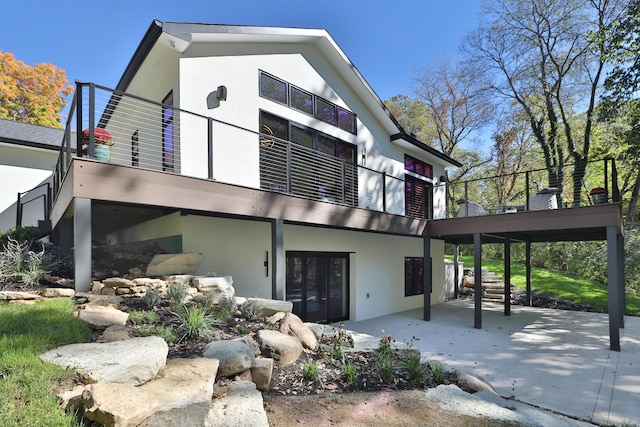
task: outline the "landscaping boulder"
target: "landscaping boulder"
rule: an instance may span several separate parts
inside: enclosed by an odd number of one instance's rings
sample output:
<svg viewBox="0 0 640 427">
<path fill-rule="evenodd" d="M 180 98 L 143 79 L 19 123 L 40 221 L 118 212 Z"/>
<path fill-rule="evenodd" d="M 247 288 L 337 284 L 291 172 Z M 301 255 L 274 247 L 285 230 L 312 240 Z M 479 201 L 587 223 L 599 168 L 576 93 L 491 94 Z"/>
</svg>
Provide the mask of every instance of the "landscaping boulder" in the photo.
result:
<svg viewBox="0 0 640 427">
<path fill-rule="evenodd" d="M 136 283 L 130 280 L 122 278 L 114 277 L 115 278 L 111 278 L 103 279 L 102 282 L 105 287 L 114 288 L 130 288 L 136 286 Z"/>
<path fill-rule="evenodd" d="M 454 373 L 456 373 L 458 386 L 465 390 L 473 393 L 477 392 L 482 391 L 488 392 L 497 396 L 499 395 L 495 389 L 487 382 L 483 379 L 475 375 L 465 371 L 458 370 Z"/>
<path fill-rule="evenodd" d="M 33 293 L 14 291 L 0 291 L 0 300 L 31 300 L 40 299 L 39 295 Z"/>
<path fill-rule="evenodd" d="M 213 302 L 218 303 L 222 298 L 232 299 L 235 295 L 235 288 L 232 286 L 233 282 L 232 276 L 223 276 L 221 277 L 195 277 L 193 280 L 193 285 L 201 292 L 213 297 Z"/>
<path fill-rule="evenodd" d="M 89 324 L 96 329 L 104 329 L 112 325 L 125 325 L 129 316 L 128 314 L 116 308 L 109 306 L 105 306 L 92 304 L 88 304 L 83 309 L 78 311 L 78 318 Z"/>
<path fill-rule="evenodd" d="M 156 254 L 147 267 L 146 272 L 146 276 L 156 277 L 174 275 L 195 274 L 204 260 L 204 256 L 199 253 L 181 253 L 179 254 Z"/>
<path fill-rule="evenodd" d="M 86 387 L 83 394 L 85 417 L 107 426 L 138 426 L 143 427 L 202 426 L 208 413 L 218 366 L 218 361 L 214 359 L 197 358 L 193 359 L 171 359 L 154 379 L 138 387 L 127 384 L 93 384 Z"/>
<path fill-rule="evenodd" d="M 230 384 L 225 393 L 221 393 L 219 397 L 214 398 L 210 405 L 208 413 L 204 423 L 204 427 L 268 427 L 269 425 L 263 402 L 262 394 L 256 389 L 256 385 L 252 382 L 244 381 L 235 381 Z"/>
<path fill-rule="evenodd" d="M 258 333 L 258 338 L 261 343 L 262 354 L 277 361 L 279 366 L 285 366 L 294 363 L 303 351 L 303 347 L 300 341 L 297 337 L 290 336 L 277 331 L 269 330 L 260 330 Z"/>
<path fill-rule="evenodd" d="M 168 353 L 168 347 L 164 339 L 156 336 L 139 337 L 107 343 L 88 343 L 72 344 L 56 348 L 46 352 L 40 356 L 41 360 L 59 365 L 68 368 L 74 369 L 85 384 L 100 383 L 123 383 L 135 385 L 143 384 L 151 379 L 165 366 Z"/>
<path fill-rule="evenodd" d="M 256 358 L 253 369 L 251 368 L 252 380 L 256 385 L 256 389 L 264 391 L 268 391 L 270 387 L 270 383 L 274 366 L 273 359 L 269 358 Z"/>
<path fill-rule="evenodd" d="M 305 348 L 313 350 L 317 347 L 318 341 L 315 335 L 302 321 L 298 316 L 293 313 L 287 313 L 282 320 L 280 326 L 280 332 L 289 335 L 298 337 Z"/>
<path fill-rule="evenodd" d="M 259 305 L 262 309 L 261 316 L 265 317 L 270 316 L 278 312 L 283 312 L 288 313 L 292 312 L 293 303 L 289 301 L 278 300 L 258 298 L 248 298 L 246 302 L 253 302 Z"/>
<path fill-rule="evenodd" d="M 70 298 L 75 296 L 75 290 L 68 288 L 46 288 L 42 290 L 41 295 L 46 298 Z"/>
<path fill-rule="evenodd" d="M 219 367 L 218 371 L 221 376 L 227 377 L 247 370 L 253 367 L 255 359 L 254 353 L 244 342 L 235 340 L 225 340 L 223 341 L 216 341 L 209 344 L 203 354 L 204 358 L 214 358 L 219 360 Z"/>
<path fill-rule="evenodd" d="M 123 340 L 131 338 L 129 334 L 129 330 L 126 326 L 118 325 L 112 325 L 105 329 L 100 337 L 97 342 L 105 343 Z"/>
</svg>

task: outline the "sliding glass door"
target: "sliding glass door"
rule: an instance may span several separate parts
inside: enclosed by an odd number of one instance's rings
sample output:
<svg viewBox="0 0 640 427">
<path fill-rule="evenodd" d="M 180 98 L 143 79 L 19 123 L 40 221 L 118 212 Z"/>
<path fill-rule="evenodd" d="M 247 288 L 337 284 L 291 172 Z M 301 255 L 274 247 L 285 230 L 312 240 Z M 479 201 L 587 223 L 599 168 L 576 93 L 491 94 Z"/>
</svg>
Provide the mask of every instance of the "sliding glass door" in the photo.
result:
<svg viewBox="0 0 640 427">
<path fill-rule="evenodd" d="M 320 322 L 333 322 L 348 319 L 349 271 L 349 253 L 303 252 L 287 252 L 287 287 L 286 294 L 287 300 L 293 302 L 293 312 L 305 321 Z"/>
</svg>

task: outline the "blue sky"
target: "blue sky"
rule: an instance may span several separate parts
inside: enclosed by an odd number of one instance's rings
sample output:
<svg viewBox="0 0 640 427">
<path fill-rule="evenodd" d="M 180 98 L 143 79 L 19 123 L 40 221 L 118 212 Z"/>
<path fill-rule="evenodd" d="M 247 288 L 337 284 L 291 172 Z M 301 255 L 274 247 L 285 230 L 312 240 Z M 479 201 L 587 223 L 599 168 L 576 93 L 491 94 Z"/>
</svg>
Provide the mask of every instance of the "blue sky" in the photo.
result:
<svg viewBox="0 0 640 427">
<path fill-rule="evenodd" d="M 66 71 L 68 80 L 72 83 L 76 80 L 88 81 L 114 88 L 152 20 L 313 28 L 321 28 L 327 30 L 383 100 L 397 93 L 409 93 L 408 86 L 413 73 L 443 55 L 455 56 L 462 36 L 476 27 L 480 0 L 343 0 L 336 2 L 314 2 L 303 0 L 216 0 L 150 1 L 131 0 L 93 1 L 8 1 L 1 7 L 0 50 L 13 53 L 17 58 L 31 65 L 42 62 L 50 62 Z"/>
<path fill-rule="evenodd" d="M 0 51 L 13 53 L 17 58 L 30 65 L 47 61 L 64 70 L 71 85 L 76 80 L 91 82 L 114 88 L 153 19 L 165 21 L 314 28 L 326 29 L 383 101 L 398 93 L 409 94 L 410 81 L 415 72 L 444 56 L 455 57 L 463 36 L 477 26 L 480 0 L 345 0 L 334 2 L 313 2 L 305 0 L 175 0 L 49 1 L 36 0 L 32 1 L 5 1 L 0 10 Z M 32 188 L 45 178 L 35 173 L 19 177 L 12 171 L 10 181 L 16 185 L 0 191 L 0 211 L 15 201 L 17 192 Z M 0 169 L 0 179 L 8 173 Z"/>
</svg>

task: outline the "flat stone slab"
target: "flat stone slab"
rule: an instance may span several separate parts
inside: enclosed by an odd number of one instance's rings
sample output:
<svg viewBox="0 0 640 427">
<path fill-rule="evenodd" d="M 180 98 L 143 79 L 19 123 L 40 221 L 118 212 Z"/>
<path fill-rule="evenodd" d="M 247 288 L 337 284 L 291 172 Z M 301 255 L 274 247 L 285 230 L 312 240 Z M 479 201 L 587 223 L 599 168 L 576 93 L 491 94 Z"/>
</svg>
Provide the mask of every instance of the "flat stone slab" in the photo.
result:
<svg viewBox="0 0 640 427">
<path fill-rule="evenodd" d="M 64 367 L 74 369 L 85 384 L 100 383 L 125 383 L 135 385 L 143 384 L 153 378 L 165 366 L 168 353 L 168 346 L 162 338 L 155 336 L 139 337 L 107 343 L 88 343 L 72 344 L 56 348 L 40 355 L 41 360 L 59 365 Z"/>
<path fill-rule="evenodd" d="M 39 299 L 40 297 L 39 295 L 27 292 L 13 291 L 0 291 L 0 300 L 30 300 Z"/>
<path fill-rule="evenodd" d="M 138 387 L 128 384 L 95 384 L 87 386 L 83 394 L 85 417 L 108 426 L 136 426 L 159 427 L 186 426 L 202 426 L 208 413 L 219 362 L 215 359 L 195 358 L 193 359 L 171 359 L 154 379 Z"/>
<path fill-rule="evenodd" d="M 156 254 L 147 267 L 146 272 L 146 276 L 154 277 L 176 275 L 190 275 L 195 274 L 204 260 L 204 256 L 199 253 L 182 253 L 178 254 Z"/>
<path fill-rule="evenodd" d="M 208 414 L 205 420 L 204 427 L 269 427 L 268 420 L 263 404 L 263 400 L 261 392 L 256 389 L 256 385 L 252 382 L 246 381 L 236 381 L 230 384 L 226 392 L 219 397 L 214 398 L 210 405 Z"/>
<path fill-rule="evenodd" d="M 104 329 L 110 326 L 115 325 L 125 326 L 129 316 L 130 315 L 116 308 L 109 306 L 96 305 L 92 304 L 88 304 L 83 309 L 78 311 L 78 318 L 83 321 L 98 329 Z"/>
</svg>

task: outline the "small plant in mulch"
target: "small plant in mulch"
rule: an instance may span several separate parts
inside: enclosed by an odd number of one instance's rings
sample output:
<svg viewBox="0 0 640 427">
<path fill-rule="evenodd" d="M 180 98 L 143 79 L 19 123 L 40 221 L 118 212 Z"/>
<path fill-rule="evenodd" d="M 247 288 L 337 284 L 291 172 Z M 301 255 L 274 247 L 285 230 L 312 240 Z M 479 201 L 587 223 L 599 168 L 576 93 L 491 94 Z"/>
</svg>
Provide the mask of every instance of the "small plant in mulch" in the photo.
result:
<svg viewBox="0 0 640 427">
<path fill-rule="evenodd" d="M 302 375 L 305 380 L 310 381 L 314 381 L 318 380 L 319 376 L 318 369 L 318 364 L 315 360 L 311 360 L 307 359 L 304 363 L 302 369 Z"/>
<path fill-rule="evenodd" d="M 404 367 L 406 370 L 410 381 L 418 385 L 426 383 L 428 369 L 426 364 L 422 362 L 420 354 L 410 354 L 404 361 Z"/>
<path fill-rule="evenodd" d="M 159 305 L 162 300 L 161 291 L 157 288 L 149 288 L 146 292 L 144 298 L 145 305 L 150 308 L 157 307 L 155 306 Z"/>
<path fill-rule="evenodd" d="M 187 338 L 208 339 L 215 340 L 218 334 L 215 328 L 223 323 L 220 320 L 213 317 L 209 312 L 208 308 L 195 305 L 182 305 L 177 308 L 174 313 L 179 322 L 178 330 L 183 334 L 178 343 Z"/>
<path fill-rule="evenodd" d="M 349 362 L 345 362 L 342 366 L 342 368 L 341 379 L 347 383 L 351 383 L 355 382 L 357 375 L 357 366 L 353 363 Z"/>
<path fill-rule="evenodd" d="M 248 300 L 240 306 L 240 310 L 241 314 L 245 319 L 250 320 L 255 320 L 259 318 L 261 314 L 263 308 L 261 304 L 254 300 Z"/>
<path fill-rule="evenodd" d="M 135 310 L 129 312 L 129 317 L 135 325 L 149 325 L 154 323 L 159 320 L 159 316 L 156 312 L 152 311 L 142 310 Z"/>
</svg>

